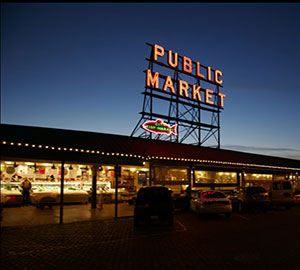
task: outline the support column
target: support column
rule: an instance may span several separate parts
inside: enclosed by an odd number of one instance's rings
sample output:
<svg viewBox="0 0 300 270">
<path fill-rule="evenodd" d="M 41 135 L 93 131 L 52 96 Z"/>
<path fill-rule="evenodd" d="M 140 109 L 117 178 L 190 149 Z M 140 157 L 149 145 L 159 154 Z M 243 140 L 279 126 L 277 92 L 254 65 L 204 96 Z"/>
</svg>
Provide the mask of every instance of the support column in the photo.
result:
<svg viewBox="0 0 300 270">
<path fill-rule="evenodd" d="M 118 179 L 120 175 L 121 177 L 121 167 L 120 167 L 117 165 L 115 165 L 115 218 L 119 217 L 118 216 Z"/>
<path fill-rule="evenodd" d="M 61 166 L 61 182 L 60 199 L 60 224 L 63 224 L 63 211 L 64 195 L 64 161 L 62 161 Z"/>
<path fill-rule="evenodd" d="M 244 190 L 245 186 L 245 181 L 244 177 L 245 171 L 242 171 L 241 175 L 241 179 L 242 185 L 241 186 Z"/>
<path fill-rule="evenodd" d="M 98 166 L 94 165 L 93 164 L 92 171 L 92 189 L 91 204 L 91 208 L 96 208 L 97 204 L 97 176 Z"/>
<path fill-rule="evenodd" d="M 194 168 L 191 166 L 190 165 L 188 172 L 188 186 L 186 190 L 188 199 L 190 200 L 191 196 L 192 181 L 192 177 L 194 177 Z"/>
<path fill-rule="evenodd" d="M 195 181 L 195 168 L 191 169 L 193 170 L 192 179 L 192 184 L 194 187 Z"/>
<path fill-rule="evenodd" d="M 148 182 L 149 186 L 152 186 L 152 164 L 150 160 L 149 162 L 149 184 Z"/>
<path fill-rule="evenodd" d="M 236 172 L 237 174 L 237 187 L 240 188 L 241 186 L 241 180 L 240 173 L 242 172 L 238 171 Z"/>
</svg>

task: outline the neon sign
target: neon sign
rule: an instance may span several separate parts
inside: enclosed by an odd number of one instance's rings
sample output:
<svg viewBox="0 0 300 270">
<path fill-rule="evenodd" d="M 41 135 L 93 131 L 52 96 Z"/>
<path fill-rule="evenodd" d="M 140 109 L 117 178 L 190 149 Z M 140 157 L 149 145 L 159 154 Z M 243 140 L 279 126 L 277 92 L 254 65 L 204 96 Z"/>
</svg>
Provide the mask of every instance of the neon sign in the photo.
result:
<svg viewBox="0 0 300 270">
<path fill-rule="evenodd" d="M 179 143 L 187 142 L 199 145 L 212 145 L 216 142 L 218 147 L 220 147 L 220 114 L 224 106 L 224 102 L 226 95 L 222 93 L 223 83 L 223 72 L 210 66 L 205 66 L 198 61 L 194 61 L 189 57 L 181 55 L 177 52 L 166 49 L 162 46 L 155 44 L 145 43 L 151 47 L 150 57 L 146 59 L 148 66 L 144 71 L 145 75 L 145 81 L 144 100 L 140 119 L 132 132 L 131 136 L 138 136 L 144 138 L 173 141 Z M 159 119 L 164 119 L 165 123 Z M 157 136 L 153 136 L 156 132 Z"/>
<path fill-rule="evenodd" d="M 210 106 L 215 106 L 223 108 L 226 95 L 220 92 L 216 93 L 212 90 L 208 89 L 202 89 L 199 85 L 191 84 L 183 80 L 176 80 L 170 76 L 166 76 L 162 75 L 158 72 L 152 73 L 151 69 L 146 69 L 146 83 L 147 87 L 164 92 L 170 91 L 171 95 L 178 95 L 179 97 L 203 103 Z M 163 65 L 164 66 L 179 71 L 196 79 L 200 79 L 219 86 L 224 82 L 220 77 L 224 74 L 219 70 L 213 70 L 210 66 L 206 67 L 202 66 L 199 62 L 195 62 L 185 56 L 179 56 L 178 53 L 174 53 L 170 50 L 168 51 L 161 46 L 157 44 L 153 46 L 153 61 Z M 165 55 L 165 50 L 168 54 L 166 64 L 157 60 L 161 59 Z M 160 88 L 159 83 L 160 79 L 165 79 L 162 88 Z M 203 74 L 205 70 L 206 75 Z"/>
<path fill-rule="evenodd" d="M 164 121 L 160 119 L 156 119 L 155 121 L 153 120 L 147 121 L 142 124 L 142 128 L 146 130 L 147 131 L 152 132 L 156 134 L 160 134 L 173 135 L 171 134 L 177 135 L 177 124 L 175 124 L 171 126 L 165 123 L 164 122 Z"/>
</svg>

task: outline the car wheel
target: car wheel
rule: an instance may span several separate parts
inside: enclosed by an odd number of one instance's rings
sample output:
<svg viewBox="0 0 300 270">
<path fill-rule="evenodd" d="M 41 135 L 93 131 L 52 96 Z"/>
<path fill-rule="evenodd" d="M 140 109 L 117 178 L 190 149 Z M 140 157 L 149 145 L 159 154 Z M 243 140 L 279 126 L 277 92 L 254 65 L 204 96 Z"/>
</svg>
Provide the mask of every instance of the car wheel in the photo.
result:
<svg viewBox="0 0 300 270">
<path fill-rule="evenodd" d="M 242 203 L 240 202 L 238 202 L 237 208 L 237 212 L 240 213 L 243 211 Z"/>
<path fill-rule="evenodd" d="M 246 205 L 242 203 L 241 204 L 241 213 L 245 213 L 249 211 L 249 207 Z"/>
</svg>

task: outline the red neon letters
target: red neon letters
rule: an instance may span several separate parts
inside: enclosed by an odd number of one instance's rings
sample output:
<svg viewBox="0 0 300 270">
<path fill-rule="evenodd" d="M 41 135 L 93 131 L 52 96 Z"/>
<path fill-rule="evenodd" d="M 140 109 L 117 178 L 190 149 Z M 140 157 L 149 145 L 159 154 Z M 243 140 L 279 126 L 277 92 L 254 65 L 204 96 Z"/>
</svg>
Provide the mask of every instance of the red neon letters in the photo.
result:
<svg viewBox="0 0 300 270">
<path fill-rule="evenodd" d="M 223 75 L 221 71 L 219 70 L 215 70 L 214 73 L 214 81 L 212 81 L 212 75 L 211 77 L 212 70 L 210 66 L 206 67 L 207 71 L 207 76 L 205 77 L 202 73 L 201 75 L 200 68 L 201 66 L 199 62 L 194 62 L 189 58 L 183 55 L 182 60 L 182 64 L 181 71 L 188 73 L 192 73 L 193 67 L 194 64 L 195 66 L 195 76 L 202 78 L 220 85 L 223 81 L 218 78 Z M 181 69 L 178 65 L 178 57 L 179 59 L 178 53 L 173 53 L 170 49 L 168 52 L 168 65 L 173 68 L 176 68 Z M 155 44 L 153 50 L 153 57 L 154 61 L 158 61 L 158 57 L 163 57 L 165 53 L 165 49 L 162 46 Z"/>
<path fill-rule="evenodd" d="M 147 70 L 147 85 L 148 87 L 153 86 L 156 88 L 159 88 L 159 73 L 157 72 L 156 71 L 153 77 L 152 74 L 151 70 Z"/>
<path fill-rule="evenodd" d="M 158 90 L 167 92 L 168 90 L 172 94 L 176 94 L 176 89 L 178 95 L 184 98 L 191 99 L 195 101 L 203 102 L 208 105 L 213 105 L 223 108 L 224 104 L 224 99 L 227 95 L 220 93 L 215 93 L 213 90 L 201 88 L 200 86 L 196 85 L 192 85 L 187 82 L 183 80 L 175 80 L 170 77 L 172 76 L 162 76 L 157 72 L 153 73 L 149 68 L 146 72 L 146 83 L 149 88 L 153 88 Z M 209 66 L 206 67 L 201 65 L 199 62 L 194 62 L 189 58 L 185 56 L 179 56 L 178 53 L 166 50 L 167 52 L 167 60 L 165 60 L 165 64 L 166 62 L 170 68 L 178 70 L 188 75 L 202 79 L 210 83 L 220 85 L 224 82 L 220 77 L 224 74 L 219 70 L 214 70 Z M 162 46 L 155 44 L 153 47 L 153 58 L 154 62 L 160 63 L 159 58 L 165 56 L 165 50 Z M 165 78 L 162 89 L 159 86 L 159 79 Z M 179 63 L 183 64 L 179 67 Z M 201 99 L 201 93 L 203 96 Z M 181 60 L 180 62 L 179 57 Z"/>
<path fill-rule="evenodd" d="M 202 101 L 202 99 L 200 93 L 204 93 L 204 100 L 206 104 L 219 106 L 223 108 L 224 104 L 224 99 L 227 95 L 220 93 L 216 93 L 212 90 L 207 89 L 203 89 L 199 86 L 193 85 L 188 84 L 187 82 L 183 80 L 179 80 L 178 83 L 178 90 L 179 96 L 197 101 Z M 153 75 L 150 69 L 148 69 L 146 73 L 147 79 L 146 77 L 147 85 L 148 87 L 157 89 L 158 90 L 162 90 L 159 86 L 159 73 L 157 72 L 156 71 Z M 172 80 L 171 76 L 167 76 L 164 82 L 163 86 L 162 91 L 166 91 L 170 90 L 171 94 L 176 94 L 176 90 L 175 89 L 173 80 Z M 216 95 L 219 99 L 219 105 L 214 103 L 213 99 L 213 95 Z"/>
</svg>

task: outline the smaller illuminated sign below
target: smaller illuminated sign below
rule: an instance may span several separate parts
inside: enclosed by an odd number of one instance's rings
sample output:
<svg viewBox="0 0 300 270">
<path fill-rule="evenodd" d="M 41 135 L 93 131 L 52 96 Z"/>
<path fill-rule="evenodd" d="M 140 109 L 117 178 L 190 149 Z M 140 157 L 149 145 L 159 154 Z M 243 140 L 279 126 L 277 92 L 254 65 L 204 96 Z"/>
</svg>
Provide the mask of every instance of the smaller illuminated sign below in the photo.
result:
<svg viewBox="0 0 300 270">
<path fill-rule="evenodd" d="M 142 124 L 142 128 L 146 130 L 147 131 L 152 132 L 157 134 L 161 134 L 172 135 L 172 134 L 177 135 L 177 124 L 175 124 L 172 126 L 169 125 L 163 122 L 163 120 L 159 119 L 147 121 L 146 122 Z"/>
</svg>

